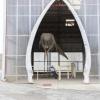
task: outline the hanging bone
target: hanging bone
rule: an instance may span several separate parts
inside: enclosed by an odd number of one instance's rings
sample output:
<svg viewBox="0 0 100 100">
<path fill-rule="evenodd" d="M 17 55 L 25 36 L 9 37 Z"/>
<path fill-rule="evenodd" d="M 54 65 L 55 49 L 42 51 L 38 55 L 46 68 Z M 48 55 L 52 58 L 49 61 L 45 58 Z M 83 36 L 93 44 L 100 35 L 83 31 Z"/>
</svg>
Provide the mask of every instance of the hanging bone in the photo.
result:
<svg viewBox="0 0 100 100">
<path fill-rule="evenodd" d="M 47 53 L 53 49 L 56 49 L 57 52 L 62 55 L 66 58 L 68 59 L 68 58 L 62 49 L 58 46 L 56 42 L 53 34 L 49 33 L 42 33 L 41 37 L 40 38 L 39 45 L 44 49 L 46 56 L 47 54 Z"/>
</svg>

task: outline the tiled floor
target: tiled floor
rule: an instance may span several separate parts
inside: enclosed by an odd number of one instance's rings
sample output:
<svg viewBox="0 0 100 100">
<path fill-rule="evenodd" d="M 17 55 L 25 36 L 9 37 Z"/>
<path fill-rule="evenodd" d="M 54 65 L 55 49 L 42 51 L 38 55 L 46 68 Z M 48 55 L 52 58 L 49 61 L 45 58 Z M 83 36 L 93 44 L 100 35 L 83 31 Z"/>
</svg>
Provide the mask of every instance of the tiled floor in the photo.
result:
<svg viewBox="0 0 100 100">
<path fill-rule="evenodd" d="M 89 85 L 84 84 L 79 81 L 68 82 L 63 80 L 64 81 L 60 81 L 59 83 L 54 80 L 48 80 L 50 81 L 44 80 L 40 80 L 38 81 L 34 81 L 34 84 L 22 84 L 2 82 L 0 82 L 0 100 L 100 100 L 100 84 L 87 84 Z M 56 85 L 57 84 L 59 85 Z M 53 88 L 50 88 L 51 87 Z"/>
</svg>

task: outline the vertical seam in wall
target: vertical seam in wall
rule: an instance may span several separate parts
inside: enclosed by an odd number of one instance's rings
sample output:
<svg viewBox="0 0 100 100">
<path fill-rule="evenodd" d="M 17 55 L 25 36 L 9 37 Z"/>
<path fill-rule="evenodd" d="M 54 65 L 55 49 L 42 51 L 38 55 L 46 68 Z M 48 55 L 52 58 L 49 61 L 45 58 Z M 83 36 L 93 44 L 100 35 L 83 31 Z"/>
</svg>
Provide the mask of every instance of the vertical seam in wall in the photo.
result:
<svg viewBox="0 0 100 100">
<path fill-rule="evenodd" d="M 84 4 L 84 17 L 85 23 L 84 21 L 85 31 L 86 29 L 86 2 L 87 1 L 83 0 L 84 1 L 83 6 Z M 86 34 L 87 36 L 87 32 L 86 30 Z"/>
<path fill-rule="evenodd" d="M 99 15 L 99 10 L 100 12 L 99 7 L 99 0 L 97 0 L 97 10 L 98 22 L 98 48 L 99 46 L 99 42 L 100 34 L 99 36 L 100 31 L 100 27 L 99 22 L 100 22 Z"/>
<path fill-rule="evenodd" d="M 17 63 L 18 57 L 18 53 L 17 55 L 18 51 L 18 0 L 17 1 L 16 8 L 17 6 L 16 11 L 16 82 L 18 78 L 17 77 L 18 74 L 17 69 L 17 65 L 18 61 Z"/>
<path fill-rule="evenodd" d="M 98 33 L 98 48 L 99 46 L 99 1 L 97 0 L 97 21 Z"/>
<path fill-rule="evenodd" d="M 29 36 L 31 33 L 31 0 L 29 0 Z"/>
<path fill-rule="evenodd" d="M 42 12 L 44 9 L 44 0 L 42 0 Z"/>
<path fill-rule="evenodd" d="M 99 56 L 100 58 L 99 53 L 99 44 L 100 46 L 99 42 L 100 34 L 99 36 L 100 32 L 100 28 L 99 23 L 100 22 L 99 15 L 99 0 L 97 0 L 97 18 L 98 16 L 97 20 L 98 24 L 97 22 L 98 26 L 98 72 L 99 70 L 98 74 L 100 74 L 100 70 L 99 72 L 100 68 L 100 67 L 99 64 L 100 66 L 99 60 Z"/>
<path fill-rule="evenodd" d="M 5 57 L 6 53 L 5 49 L 6 47 L 6 40 L 7 26 L 7 11 L 6 13 L 7 7 L 7 1 L 5 0 L 3 0 L 4 5 L 3 9 L 4 7 L 3 17 L 4 15 L 3 23 L 4 21 L 3 27 L 4 25 L 3 34 L 4 32 L 3 37 L 3 48 L 2 61 L 2 80 L 4 80 L 6 76 L 6 57 L 5 59 L 6 55 Z"/>
<path fill-rule="evenodd" d="M 31 23 L 32 19 L 31 21 L 31 14 L 32 16 L 31 12 L 32 4 L 31 5 L 31 0 L 29 0 L 29 36 L 27 37 L 29 37 L 27 42 L 29 41 L 31 34 L 31 27 L 32 29 Z M 27 44 L 28 47 L 28 43 Z"/>
</svg>

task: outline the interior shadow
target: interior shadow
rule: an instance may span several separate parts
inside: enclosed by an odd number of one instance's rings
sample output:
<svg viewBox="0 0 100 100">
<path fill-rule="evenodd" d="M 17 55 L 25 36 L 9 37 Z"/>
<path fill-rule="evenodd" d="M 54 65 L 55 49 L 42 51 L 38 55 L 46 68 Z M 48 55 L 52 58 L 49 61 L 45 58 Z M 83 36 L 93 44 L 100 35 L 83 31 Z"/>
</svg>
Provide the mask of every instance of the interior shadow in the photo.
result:
<svg viewBox="0 0 100 100">
<path fill-rule="evenodd" d="M 81 52 L 83 55 L 83 67 L 85 62 L 85 58 L 84 60 L 85 56 L 85 51 L 83 41 L 79 27 L 72 13 L 66 5 L 62 0 L 60 1 L 58 1 L 56 0 L 49 9 L 45 15 L 42 21 L 41 22 L 35 37 L 34 43 L 33 44 L 31 58 L 32 66 L 34 66 L 34 52 L 44 52 L 43 48 L 40 48 L 39 45 L 40 37 L 42 33 L 52 33 L 54 36 L 56 41 L 59 46 L 60 47 L 61 47 L 64 52 L 71 52 L 69 53 L 77 52 Z M 53 52 L 57 52 L 54 50 L 52 52 L 51 50 L 51 54 Z"/>
</svg>

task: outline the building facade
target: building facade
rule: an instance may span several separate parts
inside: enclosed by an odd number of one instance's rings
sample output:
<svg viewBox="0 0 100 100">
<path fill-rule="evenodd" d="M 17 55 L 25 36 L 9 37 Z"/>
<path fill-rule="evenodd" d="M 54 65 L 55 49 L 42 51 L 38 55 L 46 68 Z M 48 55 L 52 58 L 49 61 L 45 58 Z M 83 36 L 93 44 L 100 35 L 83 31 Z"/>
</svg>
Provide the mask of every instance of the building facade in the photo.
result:
<svg viewBox="0 0 100 100">
<path fill-rule="evenodd" d="M 31 33 L 34 26 L 40 15 L 44 10 L 51 0 L 6 0 L 6 24 L 5 43 L 5 52 L 4 57 L 5 65 L 5 75 L 4 75 L 8 80 L 12 80 L 14 81 L 24 79 L 22 78 L 27 79 L 26 62 L 26 52 L 29 40 L 30 36 L 31 38 Z M 100 42 L 100 1 L 98 0 L 67 0 L 74 9 L 78 15 L 86 32 L 86 33 L 89 43 L 91 51 L 91 68 L 90 77 L 92 78 L 97 77 L 95 78 L 99 78 L 100 74 L 100 44 L 99 46 Z"/>
</svg>

